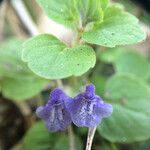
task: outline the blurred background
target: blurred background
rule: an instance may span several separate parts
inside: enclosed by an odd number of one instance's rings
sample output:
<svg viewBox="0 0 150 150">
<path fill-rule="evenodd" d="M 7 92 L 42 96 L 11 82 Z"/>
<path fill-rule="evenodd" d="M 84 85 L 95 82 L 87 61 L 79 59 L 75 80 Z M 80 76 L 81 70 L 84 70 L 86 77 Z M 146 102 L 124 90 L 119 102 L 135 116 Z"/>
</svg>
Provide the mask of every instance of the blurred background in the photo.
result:
<svg viewBox="0 0 150 150">
<path fill-rule="evenodd" d="M 67 135 L 67 131 L 64 133 L 48 133 L 43 124 L 35 115 L 35 110 L 37 106 L 44 104 L 47 100 L 51 89 L 57 87 L 56 81 L 51 81 L 41 78 L 33 73 L 21 59 L 21 47 L 23 42 L 28 38 L 36 35 L 40 33 L 50 33 L 56 36 L 63 41 L 69 44 L 72 40 L 74 35 L 72 31 L 60 25 L 49 19 L 37 4 L 35 0 L 0 0 L 0 150 L 67 150 L 69 147 Z M 132 66 L 139 78 L 146 78 L 146 85 L 143 85 L 138 78 L 134 86 L 130 85 L 124 86 L 121 85 L 126 85 L 126 81 L 124 80 L 117 81 L 121 84 L 117 90 L 120 88 L 125 89 L 129 88 L 132 93 L 137 92 L 137 98 L 145 96 L 144 92 L 147 91 L 150 95 L 150 90 L 145 89 L 146 86 L 150 84 L 150 36 L 150 0 L 115 0 L 112 2 L 118 2 L 124 5 L 125 9 L 139 18 L 141 26 L 147 34 L 147 39 L 143 42 L 139 44 L 123 47 L 115 48 L 109 53 L 104 51 L 101 56 L 98 55 L 99 59 L 94 69 L 86 74 L 89 81 L 95 83 L 97 90 L 97 94 L 103 95 L 108 94 L 105 90 L 106 79 L 115 74 L 115 67 L 121 67 L 117 64 L 123 64 L 123 70 L 131 65 L 130 71 L 132 72 Z M 93 150 L 150 150 L 150 113 L 145 111 L 146 109 L 150 109 L 150 97 L 148 97 L 149 101 L 148 103 L 143 102 L 143 107 L 140 109 L 140 104 L 133 106 L 133 110 L 139 108 L 136 112 L 135 110 L 133 119 L 129 117 L 135 124 L 135 126 L 129 128 L 137 133 L 142 127 L 142 135 L 138 138 L 132 138 L 133 134 L 129 131 L 129 135 L 131 134 L 131 139 L 127 140 L 126 134 L 121 132 L 120 127 L 124 128 L 124 124 L 128 124 L 129 119 L 121 124 L 121 119 L 116 122 L 116 131 L 109 130 L 109 135 L 117 133 L 121 135 L 120 140 L 114 139 L 108 139 L 105 134 L 101 133 L 101 129 L 96 132 L 93 145 Z M 87 129 L 85 128 L 77 128 L 73 125 L 77 150 L 83 150 L 86 141 Z M 81 81 L 81 83 L 76 85 L 76 89 L 81 84 L 87 83 L 85 76 L 75 79 Z M 62 82 L 64 82 L 66 90 L 69 91 L 74 90 L 67 86 L 71 79 L 67 79 Z M 120 54 L 120 49 L 127 49 L 127 53 L 123 54 Z M 113 61 L 118 54 L 121 59 L 117 61 Z M 145 122 L 143 124 L 139 124 L 140 120 Z M 136 53 L 134 56 L 133 51 Z M 139 115 L 138 112 L 142 112 Z M 113 80 L 111 83 L 114 84 Z"/>
</svg>

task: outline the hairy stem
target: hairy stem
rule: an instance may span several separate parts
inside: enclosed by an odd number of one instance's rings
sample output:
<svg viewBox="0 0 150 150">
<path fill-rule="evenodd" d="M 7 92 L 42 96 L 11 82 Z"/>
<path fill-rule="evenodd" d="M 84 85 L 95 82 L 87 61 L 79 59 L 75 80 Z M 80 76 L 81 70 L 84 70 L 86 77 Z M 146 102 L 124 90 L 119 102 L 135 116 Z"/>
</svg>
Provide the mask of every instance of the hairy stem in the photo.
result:
<svg viewBox="0 0 150 150">
<path fill-rule="evenodd" d="M 95 134 L 96 128 L 97 127 L 93 128 L 89 128 L 88 133 L 86 146 L 86 150 L 91 150 L 93 139 Z"/>
<path fill-rule="evenodd" d="M 76 150 L 75 139 L 72 126 L 71 124 L 68 128 L 69 142 L 69 144 L 70 150 Z"/>
</svg>

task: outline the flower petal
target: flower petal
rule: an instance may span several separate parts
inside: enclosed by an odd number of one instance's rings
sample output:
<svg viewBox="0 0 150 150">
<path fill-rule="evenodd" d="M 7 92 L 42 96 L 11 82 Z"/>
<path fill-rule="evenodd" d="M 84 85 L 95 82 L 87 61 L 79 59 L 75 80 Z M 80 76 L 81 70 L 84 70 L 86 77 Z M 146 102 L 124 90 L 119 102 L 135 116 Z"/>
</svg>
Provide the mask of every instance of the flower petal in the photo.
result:
<svg viewBox="0 0 150 150">
<path fill-rule="evenodd" d="M 64 101 L 67 100 L 72 99 L 66 95 L 61 89 L 55 89 L 51 92 L 50 97 L 48 102 L 45 106 L 41 106 L 37 108 L 36 113 L 38 117 L 42 118 L 45 122 L 46 126 L 48 129 L 48 130 L 53 132 L 57 131 L 61 131 L 66 129 L 68 125 L 70 125 L 72 121 L 69 113 L 65 105 Z"/>
<path fill-rule="evenodd" d="M 71 118 L 74 124 L 80 127 L 80 126 L 85 127 L 95 127 L 101 122 L 102 118 L 107 117 L 108 117 L 112 114 L 113 108 L 112 110 L 112 105 L 104 103 L 101 97 L 97 95 L 94 94 L 95 90 L 94 85 L 90 84 L 91 85 L 86 86 L 86 88 L 85 92 L 78 95 L 71 101 L 66 101 L 66 103 L 65 104 L 69 112 L 70 112 Z"/>
<path fill-rule="evenodd" d="M 97 114 L 98 114 L 103 118 L 110 117 L 113 111 L 113 108 L 111 104 L 104 103 L 102 104 L 100 103 L 97 107 L 97 111 L 96 109 Z"/>
<path fill-rule="evenodd" d="M 52 132 L 58 131 L 62 131 L 66 129 L 68 125 L 70 125 L 72 121 L 71 120 L 70 115 L 66 109 L 59 106 L 60 107 L 56 107 L 52 109 L 51 109 L 49 117 L 46 121 L 46 127 L 47 127 L 49 131 L 54 131 Z"/>
<path fill-rule="evenodd" d="M 87 98 L 90 98 L 94 96 L 95 94 L 95 86 L 92 84 L 90 84 L 86 86 L 85 95 Z"/>
</svg>

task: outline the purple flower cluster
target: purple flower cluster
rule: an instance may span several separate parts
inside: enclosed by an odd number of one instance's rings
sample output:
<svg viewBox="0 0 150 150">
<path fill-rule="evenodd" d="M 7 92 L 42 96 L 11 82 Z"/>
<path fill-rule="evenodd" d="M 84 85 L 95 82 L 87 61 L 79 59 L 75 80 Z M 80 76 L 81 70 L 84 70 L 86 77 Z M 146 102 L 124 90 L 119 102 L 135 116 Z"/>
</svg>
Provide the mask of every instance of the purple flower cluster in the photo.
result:
<svg viewBox="0 0 150 150">
<path fill-rule="evenodd" d="M 95 127 L 101 122 L 102 118 L 109 117 L 112 113 L 113 110 L 112 105 L 103 102 L 103 100 L 97 95 L 95 95 L 95 89 L 94 85 L 91 84 L 86 86 L 86 89 L 84 93 L 81 93 L 74 98 L 72 98 L 68 96 L 60 89 L 55 89 L 51 92 L 49 101 L 48 102 L 45 106 L 41 106 L 37 108 L 36 112 L 37 116 L 41 118 L 45 121 L 46 127 L 47 127 L 49 131 L 53 131 L 53 132 L 57 131 L 61 131 L 66 129 L 68 125 L 69 125 L 73 122 L 76 126 L 81 127 Z"/>
</svg>

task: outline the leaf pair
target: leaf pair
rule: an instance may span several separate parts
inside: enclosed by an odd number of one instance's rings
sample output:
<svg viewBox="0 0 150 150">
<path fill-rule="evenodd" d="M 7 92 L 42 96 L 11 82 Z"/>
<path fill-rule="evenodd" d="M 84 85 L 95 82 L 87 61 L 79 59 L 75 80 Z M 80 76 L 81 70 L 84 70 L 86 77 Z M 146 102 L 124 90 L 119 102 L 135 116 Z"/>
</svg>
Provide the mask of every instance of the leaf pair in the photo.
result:
<svg viewBox="0 0 150 150">
<path fill-rule="evenodd" d="M 122 45 L 131 44 L 137 43 L 145 39 L 146 36 L 144 32 L 138 24 L 138 20 L 135 17 L 128 13 L 123 10 L 123 8 L 117 5 L 108 6 L 104 13 L 104 18 L 102 22 L 93 27 L 93 29 L 87 32 L 83 33 L 82 39 L 85 41 L 89 43 L 100 45 L 107 47 L 114 47 L 118 45 Z"/>
<path fill-rule="evenodd" d="M 68 48 L 65 44 L 61 42 L 53 36 L 46 34 L 42 35 L 40 35 L 25 42 L 23 46 L 23 57 L 22 57 L 25 62 L 28 62 L 29 67 L 37 74 L 40 76 L 50 79 L 54 79 L 63 78 L 73 75 L 80 75 L 89 70 L 89 68 L 94 67 L 96 59 L 95 54 L 95 53 L 91 47 L 84 45 L 80 45 L 76 47 L 72 48 Z"/>
<path fill-rule="evenodd" d="M 51 18 L 59 23 L 72 27 L 73 30 L 78 28 L 84 30 L 81 34 L 81 40 L 88 43 L 95 44 L 108 47 L 113 47 L 117 45 L 133 44 L 141 41 L 145 38 L 145 34 L 141 28 L 138 24 L 138 20 L 133 16 L 123 10 L 122 6 L 117 4 L 113 5 L 109 5 L 108 0 L 63 0 L 46 0 L 44 1 L 40 0 L 36 0 L 45 11 L 48 15 Z M 69 48 L 60 41 L 54 37 L 50 35 L 45 34 L 36 37 L 29 40 L 24 44 L 22 57 L 25 62 L 27 62 L 32 71 L 38 75 L 48 79 L 59 79 L 68 77 L 73 75 L 77 76 L 81 75 L 86 72 L 95 65 L 96 59 L 95 54 L 92 48 L 88 46 L 84 45 L 79 45 L 72 48 Z"/>
<path fill-rule="evenodd" d="M 80 22 L 83 26 L 87 24 L 88 23 L 98 21 L 103 18 L 103 11 L 106 7 L 108 4 L 108 0 L 62 0 L 44 0 L 46 1 L 41 0 L 37 0 L 37 2 L 43 9 L 50 18 L 59 23 L 72 28 L 76 28 L 76 26 L 78 26 Z"/>
<path fill-rule="evenodd" d="M 146 37 L 145 33 L 144 32 L 138 24 L 138 19 L 132 15 L 124 11 L 123 7 L 117 4 L 110 5 L 108 0 L 63 0 L 65 1 L 57 0 L 47 0 L 43 1 L 41 0 L 37 0 L 37 1 L 51 19 L 52 19 L 59 23 L 72 27 L 73 29 L 78 28 L 82 28 L 87 32 L 83 32 L 82 36 L 82 40 L 88 43 L 100 45 L 108 47 L 114 47 L 117 45 L 133 44 L 141 41 L 145 39 Z"/>
</svg>

